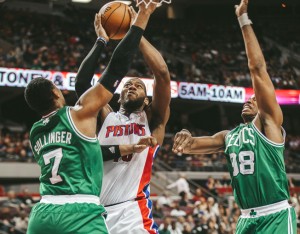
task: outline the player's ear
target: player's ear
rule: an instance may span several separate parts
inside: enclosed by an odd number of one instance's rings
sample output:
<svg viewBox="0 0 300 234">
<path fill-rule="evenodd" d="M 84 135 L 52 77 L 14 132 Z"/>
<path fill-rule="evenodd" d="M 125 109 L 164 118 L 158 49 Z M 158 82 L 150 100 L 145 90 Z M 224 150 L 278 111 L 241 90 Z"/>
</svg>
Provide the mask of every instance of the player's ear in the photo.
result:
<svg viewBox="0 0 300 234">
<path fill-rule="evenodd" d="M 145 106 L 148 106 L 150 102 L 148 97 L 146 97 L 144 101 Z"/>
<path fill-rule="evenodd" d="M 52 89 L 52 92 L 56 100 L 57 99 L 60 97 L 60 92 L 57 88 L 53 88 L 55 89 Z"/>
</svg>

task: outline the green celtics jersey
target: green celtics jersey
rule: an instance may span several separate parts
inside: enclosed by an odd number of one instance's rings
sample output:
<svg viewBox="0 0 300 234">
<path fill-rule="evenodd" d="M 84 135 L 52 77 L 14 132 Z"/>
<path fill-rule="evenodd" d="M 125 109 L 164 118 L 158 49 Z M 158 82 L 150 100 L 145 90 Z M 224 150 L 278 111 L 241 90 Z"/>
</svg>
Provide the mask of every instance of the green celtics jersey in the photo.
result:
<svg viewBox="0 0 300 234">
<path fill-rule="evenodd" d="M 35 158 L 41 169 L 40 184 L 40 195 L 62 195 L 85 194 L 99 196 L 102 184 L 103 170 L 103 162 L 101 149 L 97 138 L 89 138 L 81 134 L 76 128 L 70 116 L 70 107 L 65 107 L 43 118 L 34 124 L 30 133 L 30 141 Z"/>
<path fill-rule="evenodd" d="M 253 123 L 248 124 L 242 124 L 231 131 L 226 136 L 225 141 L 226 147 L 225 151 L 229 170 L 231 177 L 231 182 L 234 193 L 235 199 L 241 209 L 246 209 L 263 206 L 278 202 L 289 198 L 288 184 L 285 169 L 283 154 L 284 148 L 284 144 L 277 144 L 267 139 L 256 127 Z"/>
</svg>

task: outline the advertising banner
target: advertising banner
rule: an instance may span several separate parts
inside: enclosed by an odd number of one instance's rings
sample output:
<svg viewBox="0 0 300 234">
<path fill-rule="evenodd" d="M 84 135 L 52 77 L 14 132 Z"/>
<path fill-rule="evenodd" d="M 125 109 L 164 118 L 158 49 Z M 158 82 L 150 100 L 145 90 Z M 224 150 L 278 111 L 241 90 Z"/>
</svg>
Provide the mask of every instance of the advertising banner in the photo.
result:
<svg viewBox="0 0 300 234">
<path fill-rule="evenodd" d="M 171 94 L 172 98 L 176 98 L 196 100 L 220 102 L 243 103 L 255 93 L 252 88 L 248 88 L 231 86 L 227 86 L 211 84 L 192 83 L 171 81 Z M 36 77 L 43 77 L 54 82 L 60 89 L 74 91 L 75 89 L 75 83 L 76 73 L 68 72 L 48 71 L 12 68 L 8 68 L 0 67 L 0 86 L 15 87 L 26 87 L 29 82 Z M 300 105 L 300 90 L 276 90 L 276 97 L 280 105 Z M 148 97 L 153 95 L 153 87 L 154 83 L 152 79 L 141 78 L 146 85 Z M 115 93 L 120 93 L 123 86 L 130 77 L 125 77 L 120 84 Z M 100 74 L 95 74 L 90 84 L 94 84 L 100 78 Z"/>
</svg>

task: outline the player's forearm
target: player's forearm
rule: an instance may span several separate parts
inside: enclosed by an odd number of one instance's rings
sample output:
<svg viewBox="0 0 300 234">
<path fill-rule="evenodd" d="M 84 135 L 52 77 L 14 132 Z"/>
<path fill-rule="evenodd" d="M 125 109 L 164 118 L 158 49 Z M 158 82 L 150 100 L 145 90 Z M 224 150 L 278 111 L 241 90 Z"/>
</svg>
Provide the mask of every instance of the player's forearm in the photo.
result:
<svg viewBox="0 0 300 234">
<path fill-rule="evenodd" d="M 115 50 L 109 63 L 106 69 L 103 73 L 101 78 L 99 81 L 107 90 L 113 93 L 116 89 L 122 78 L 126 76 L 126 75 L 129 70 L 133 60 L 133 58 L 138 49 L 138 46 L 142 37 L 144 30 L 136 26 L 132 26 L 129 31 L 119 44 Z"/>
<path fill-rule="evenodd" d="M 266 65 L 264 57 L 258 41 L 256 36 L 251 25 L 244 25 L 246 26 L 242 27 L 242 32 L 244 40 L 246 52 L 248 60 L 248 64 L 250 71 L 258 71 L 262 69 L 266 70 Z"/>
<path fill-rule="evenodd" d="M 225 142 L 221 138 L 221 134 L 223 134 L 223 132 L 220 133 L 213 136 L 193 137 L 192 139 L 192 143 L 189 150 L 186 153 L 184 150 L 184 153 L 195 154 L 211 154 L 221 152 L 225 151 L 224 150 Z"/>
<path fill-rule="evenodd" d="M 140 44 L 139 48 L 142 53 L 146 63 L 150 68 L 154 75 L 156 79 L 161 79 L 166 82 L 170 82 L 170 78 L 168 68 L 166 63 L 159 51 L 153 46 L 143 37 Z"/>
<path fill-rule="evenodd" d="M 119 146 L 120 150 L 120 153 L 122 157 L 125 156 L 135 153 L 135 149 L 134 146 L 136 145 L 132 144 L 128 144 L 130 145 L 121 145 Z"/>
<path fill-rule="evenodd" d="M 126 145 L 102 145 L 101 147 L 103 154 L 103 161 L 108 161 L 117 159 L 121 157 L 129 155 L 135 153 L 135 149 L 134 144 L 130 144 Z"/>
<path fill-rule="evenodd" d="M 145 30 L 146 27 L 150 18 L 151 14 L 147 12 L 141 11 L 141 9 L 138 13 L 136 18 L 133 24 L 134 25 L 144 30 Z"/>
<path fill-rule="evenodd" d="M 88 90 L 91 86 L 91 79 L 93 78 L 96 67 L 97 67 L 100 56 L 105 47 L 105 43 L 102 41 L 97 40 L 93 47 L 83 61 L 79 69 L 76 77 L 75 88 L 76 93 L 79 98 L 86 90 Z"/>
</svg>

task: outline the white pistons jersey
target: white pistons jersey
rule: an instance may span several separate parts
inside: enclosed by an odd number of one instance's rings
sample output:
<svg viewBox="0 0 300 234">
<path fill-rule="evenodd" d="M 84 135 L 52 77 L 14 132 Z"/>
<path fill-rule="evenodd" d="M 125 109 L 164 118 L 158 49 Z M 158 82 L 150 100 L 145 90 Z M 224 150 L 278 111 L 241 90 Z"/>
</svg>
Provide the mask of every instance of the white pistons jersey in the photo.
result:
<svg viewBox="0 0 300 234">
<path fill-rule="evenodd" d="M 121 203 L 127 201 L 138 200 L 144 198 L 148 198 L 150 194 L 150 189 L 149 185 L 151 178 L 153 160 L 159 147 L 159 146 L 152 148 L 146 148 L 143 152 L 130 155 L 114 160 L 104 162 L 104 173 L 101 193 L 100 198 L 101 203 L 105 206 Z M 128 117 L 118 112 L 111 112 L 106 118 L 99 133 L 98 138 L 101 145 L 119 145 L 136 144 L 142 136 L 150 136 L 151 134 L 146 114 L 144 111 L 133 113 Z"/>
</svg>

